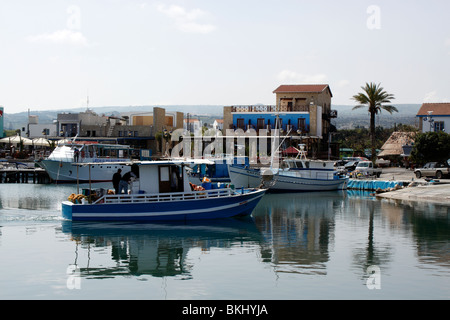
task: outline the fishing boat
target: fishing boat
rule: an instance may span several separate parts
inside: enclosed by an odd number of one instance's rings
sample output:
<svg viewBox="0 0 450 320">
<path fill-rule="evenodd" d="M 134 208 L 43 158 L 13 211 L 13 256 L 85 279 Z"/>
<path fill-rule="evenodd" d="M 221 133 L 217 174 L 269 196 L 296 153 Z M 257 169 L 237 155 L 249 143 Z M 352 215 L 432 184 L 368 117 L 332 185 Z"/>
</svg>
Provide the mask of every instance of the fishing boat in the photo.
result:
<svg viewBox="0 0 450 320">
<path fill-rule="evenodd" d="M 192 220 L 225 218 L 250 215 L 253 210 L 267 190 L 262 188 L 246 188 L 234 189 L 230 187 L 212 188 L 206 188 L 190 183 L 185 168 L 190 164 L 180 161 L 163 160 L 165 161 L 143 161 L 128 163 L 137 178 L 130 184 L 128 194 L 115 194 L 111 191 L 100 190 L 96 192 L 89 190 L 80 194 L 72 194 L 67 201 L 62 201 L 62 212 L 63 218 L 74 221 L 141 221 Z M 91 166 L 87 164 L 76 164 L 80 166 Z"/>
<path fill-rule="evenodd" d="M 95 182 L 104 182 L 111 181 L 113 175 L 119 168 L 123 170 L 127 167 L 120 162 L 126 162 L 130 160 L 131 147 L 125 145 L 111 144 L 105 144 L 89 141 L 76 141 L 74 139 L 58 145 L 47 158 L 36 161 L 37 165 L 46 170 L 50 178 L 57 183 L 86 182 L 90 181 Z M 74 166 L 75 163 L 91 163 L 91 167 L 83 166 Z"/>
<path fill-rule="evenodd" d="M 346 189 L 349 178 L 337 172 L 332 161 L 313 160 L 307 159 L 303 147 L 297 158 L 282 158 L 278 169 L 273 166 L 269 167 L 253 168 L 249 166 L 235 165 L 229 165 L 229 171 L 231 182 L 236 188 L 245 187 L 254 187 L 259 185 L 262 176 L 273 176 L 271 185 L 268 191 L 275 192 L 297 192 L 320 191 L 329 191 Z"/>
</svg>

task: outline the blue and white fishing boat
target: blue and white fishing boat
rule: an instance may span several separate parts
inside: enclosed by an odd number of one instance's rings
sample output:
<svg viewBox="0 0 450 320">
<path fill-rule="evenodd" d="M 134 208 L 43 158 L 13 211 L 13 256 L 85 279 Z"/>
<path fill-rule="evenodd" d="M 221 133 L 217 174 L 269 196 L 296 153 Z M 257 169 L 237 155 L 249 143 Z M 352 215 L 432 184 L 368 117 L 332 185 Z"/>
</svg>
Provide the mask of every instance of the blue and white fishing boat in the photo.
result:
<svg viewBox="0 0 450 320">
<path fill-rule="evenodd" d="M 128 163 L 137 177 L 130 185 L 128 193 L 124 194 L 112 194 L 102 191 L 95 193 L 91 190 L 83 195 L 78 195 L 72 194 L 67 201 L 62 201 L 62 212 L 63 218 L 74 221 L 153 221 L 215 219 L 250 215 L 265 193 L 267 189 L 253 188 L 242 188 L 238 189 L 226 188 L 215 188 L 207 189 L 191 184 L 184 168 L 189 164 L 182 161 L 167 161 L 145 161 Z"/>
</svg>

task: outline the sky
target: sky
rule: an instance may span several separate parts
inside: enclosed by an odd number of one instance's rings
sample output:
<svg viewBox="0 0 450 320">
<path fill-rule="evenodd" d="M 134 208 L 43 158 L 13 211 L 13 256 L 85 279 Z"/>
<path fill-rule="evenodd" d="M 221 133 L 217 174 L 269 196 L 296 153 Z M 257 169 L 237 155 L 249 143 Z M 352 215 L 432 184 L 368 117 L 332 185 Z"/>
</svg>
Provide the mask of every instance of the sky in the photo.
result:
<svg viewBox="0 0 450 320">
<path fill-rule="evenodd" d="M 1 0 L 0 6 L 0 105 L 9 113 L 86 107 L 88 95 L 90 107 L 113 106 L 168 105 L 221 105 L 276 104 L 274 91 L 280 84 L 329 84 L 333 94 L 332 105 L 353 105 L 351 97 L 360 91 L 366 82 L 380 83 L 384 89 L 395 96 L 396 104 L 450 101 L 450 0 L 407 1 L 361 0 L 322 0 L 314 1 L 292 0 L 92 0 Z"/>
</svg>

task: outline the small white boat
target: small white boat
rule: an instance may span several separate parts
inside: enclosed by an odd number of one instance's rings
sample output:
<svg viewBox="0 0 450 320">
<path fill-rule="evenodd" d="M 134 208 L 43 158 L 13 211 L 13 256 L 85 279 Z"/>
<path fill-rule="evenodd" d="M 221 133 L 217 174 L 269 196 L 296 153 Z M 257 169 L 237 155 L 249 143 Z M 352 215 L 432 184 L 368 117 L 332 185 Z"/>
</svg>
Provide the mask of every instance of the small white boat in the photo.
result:
<svg viewBox="0 0 450 320">
<path fill-rule="evenodd" d="M 104 182 L 111 181 L 113 175 L 119 168 L 123 170 L 127 167 L 120 162 L 126 162 L 130 160 L 130 155 L 131 149 L 129 146 L 112 144 L 104 144 L 93 142 L 78 142 L 70 141 L 65 144 L 57 146 L 49 156 L 45 159 L 35 161 L 41 168 L 45 169 L 49 176 L 53 181 L 58 183 L 65 182 L 88 182 L 90 177 L 92 182 Z M 85 166 L 75 166 L 74 163 L 91 163 L 91 167 Z M 78 151 L 78 157 L 75 155 Z"/>
<path fill-rule="evenodd" d="M 79 201 L 80 195 L 71 194 L 69 201 L 62 201 L 62 214 L 65 219 L 76 221 L 143 221 L 166 220 L 191 220 L 225 218 L 250 215 L 254 208 L 265 193 L 267 189 L 251 188 L 243 188 L 237 189 L 225 188 L 205 190 L 204 188 L 195 188 L 190 182 L 185 170 L 189 163 L 170 161 L 144 161 L 128 163 L 133 166 L 137 179 L 133 181 L 128 194 L 110 194 L 104 191 L 94 195 L 91 190 Z M 85 166 L 91 166 L 88 162 Z"/>
</svg>

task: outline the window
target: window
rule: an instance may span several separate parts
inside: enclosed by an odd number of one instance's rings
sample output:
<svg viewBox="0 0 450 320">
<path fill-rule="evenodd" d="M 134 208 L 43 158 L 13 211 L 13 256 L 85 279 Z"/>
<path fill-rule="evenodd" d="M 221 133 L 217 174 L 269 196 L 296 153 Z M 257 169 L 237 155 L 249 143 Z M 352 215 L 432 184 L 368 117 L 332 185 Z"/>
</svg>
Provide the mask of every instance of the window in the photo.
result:
<svg viewBox="0 0 450 320">
<path fill-rule="evenodd" d="M 443 121 L 438 121 L 440 122 L 434 122 L 434 130 L 435 132 L 444 131 L 445 127 L 445 126 Z"/>
</svg>

